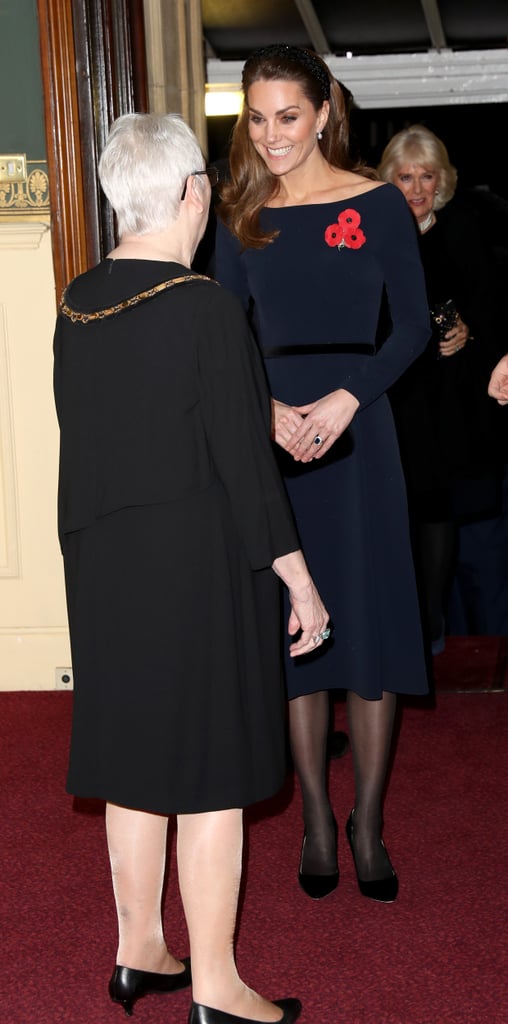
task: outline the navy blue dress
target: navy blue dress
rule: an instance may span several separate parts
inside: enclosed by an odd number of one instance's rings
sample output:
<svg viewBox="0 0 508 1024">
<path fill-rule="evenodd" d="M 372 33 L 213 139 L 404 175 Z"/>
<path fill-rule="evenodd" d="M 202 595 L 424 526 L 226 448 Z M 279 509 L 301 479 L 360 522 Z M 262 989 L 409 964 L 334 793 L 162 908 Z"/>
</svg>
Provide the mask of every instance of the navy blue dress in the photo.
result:
<svg viewBox="0 0 508 1024">
<path fill-rule="evenodd" d="M 218 224 L 215 255 L 217 280 L 237 294 L 247 310 L 251 305 L 252 322 L 264 359 L 272 396 L 288 404 L 303 405 L 342 387 L 357 397 L 361 404 L 349 428 L 324 457 L 302 466 L 277 446 L 278 456 L 308 563 L 333 621 L 333 637 L 314 654 L 298 660 L 285 657 L 288 698 L 326 689 L 348 688 L 368 699 L 380 698 L 384 691 L 423 695 L 428 687 L 409 533 L 406 491 L 387 390 L 424 348 L 430 335 L 427 299 L 413 221 L 404 198 L 396 187 L 385 183 L 352 199 L 323 204 L 265 209 L 261 212 L 262 229 L 277 229 L 281 234 L 263 249 L 243 251 L 223 223 Z M 379 338 L 382 309 L 391 327 Z"/>
</svg>

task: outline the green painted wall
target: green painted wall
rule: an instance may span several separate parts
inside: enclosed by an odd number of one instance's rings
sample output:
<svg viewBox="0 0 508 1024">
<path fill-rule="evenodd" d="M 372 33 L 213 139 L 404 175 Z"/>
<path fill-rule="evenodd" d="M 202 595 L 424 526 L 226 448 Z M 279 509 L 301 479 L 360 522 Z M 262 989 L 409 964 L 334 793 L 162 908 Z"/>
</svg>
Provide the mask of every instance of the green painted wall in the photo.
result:
<svg viewBox="0 0 508 1024">
<path fill-rule="evenodd" d="M 0 0 L 0 154 L 11 153 L 26 153 L 28 160 L 41 162 L 46 160 L 44 121 L 37 8 L 36 0 Z"/>
</svg>

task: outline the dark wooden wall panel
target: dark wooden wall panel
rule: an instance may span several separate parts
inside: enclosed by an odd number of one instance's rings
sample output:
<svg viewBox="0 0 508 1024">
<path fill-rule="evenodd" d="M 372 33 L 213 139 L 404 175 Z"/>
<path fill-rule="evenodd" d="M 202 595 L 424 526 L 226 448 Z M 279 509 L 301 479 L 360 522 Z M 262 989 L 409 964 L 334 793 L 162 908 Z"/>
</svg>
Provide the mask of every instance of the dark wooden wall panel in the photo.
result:
<svg viewBox="0 0 508 1024">
<path fill-rule="evenodd" d="M 142 0 L 71 0 L 70 4 L 55 0 L 38 0 L 47 146 L 50 183 L 54 262 L 58 297 L 66 283 L 77 274 L 94 265 L 114 246 L 116 240 L 112 214 L 101 192 L 98 180 L 97 165 L 112 120 L 124 113 L 147 110 L 146 62 Z"/>
<path fill-rule="evenodd" d="M 50 186 L 50 203 L 53 255 L 57 302 L 66 283 L 87 265 L 81 160 L 81 143 L 78 119 L 74 42 L 71 12 L 67 4 L 61 5 L 58 0 L 38 0 L 38 7 L 47 157 Z"/>
</svg>

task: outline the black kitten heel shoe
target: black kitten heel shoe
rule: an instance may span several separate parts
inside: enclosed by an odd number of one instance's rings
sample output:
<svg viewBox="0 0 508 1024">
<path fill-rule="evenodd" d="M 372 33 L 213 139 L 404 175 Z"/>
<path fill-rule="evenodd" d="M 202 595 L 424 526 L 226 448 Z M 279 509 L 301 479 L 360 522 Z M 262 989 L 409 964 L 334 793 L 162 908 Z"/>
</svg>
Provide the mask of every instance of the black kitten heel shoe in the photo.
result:
<svg viewBox="0 0 508 1024">
<path fill-rule="evenodd" d="M 396 899 L 398 892 L 398 879 L 396 874 L 391 866 L 391 874 L 384 878 L 368 881 L 364 881 L 359 877 L 355 859 L 353 844 L 353 820 L 354 810 L 352 810 L 346 824 L 346 834 L 352 854 L 359 889 L 364 896 L 379 902 L 390 903 Z M 382 838 L 380 843 L 384 846 Z"/>
<path fill-rule="evenodd" d="M 133 969 L 117 965 L 109 982 L 109 994 L 112 1000 L 123 1005 L 127 1015 L 132 1015 L 135 1001 L 145 995 L 151 993 L 168 993 L 177 991 L 190 985 L 191 979 L 190 958 L 181 958 L 185 968 L 183 972 L 172 974 L 163 974 Z"/>
<path fill-rule="evenodd" d="M 228 1013 L 192 1002 L 187 1024 L 260 1024 L 260 1022 Z M 293 1024 L 301 1013 L 302 1005 L 298 999 L 292 998 L 273 1000 L 274 1005 L 278 1006 L 283 1012 L 283 1016 L 275 1024 Z"/>
<path fill-rule="evenodd" d="M 317 900 L 321 899 L 332 893 L 337 888 L 339 881 L 339 869 L 329 874 L 315 874 L 302 871 L 302 866 L 306 840 L 305 832 L 302 843 L 300 863 L 298 878 L 299 883 L 304 892 L 312 899 Z M 337 827 L 334 821 L 335 836 L 337 836 Z"/>
</svg>

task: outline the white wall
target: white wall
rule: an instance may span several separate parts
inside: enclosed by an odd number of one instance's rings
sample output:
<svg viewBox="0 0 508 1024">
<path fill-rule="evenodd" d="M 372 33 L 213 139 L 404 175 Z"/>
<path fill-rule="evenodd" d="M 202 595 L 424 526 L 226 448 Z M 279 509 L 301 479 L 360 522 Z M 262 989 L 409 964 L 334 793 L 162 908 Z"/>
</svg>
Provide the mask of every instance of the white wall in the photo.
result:
<svg viewBox="0 0 508 1024">
<path fill-rule="evenodd" d="M 58 431 L 52 392 L 52 342 L 56 311 L 55 288 L 49 225 L 23 222 L 2 223 L 0 227 L 0 690 L 32 690 L 55 689 L 55 668 L 71 666 L 62 563 L 56 531 L 56 499 L 58 460 Z"/>
</svg>

